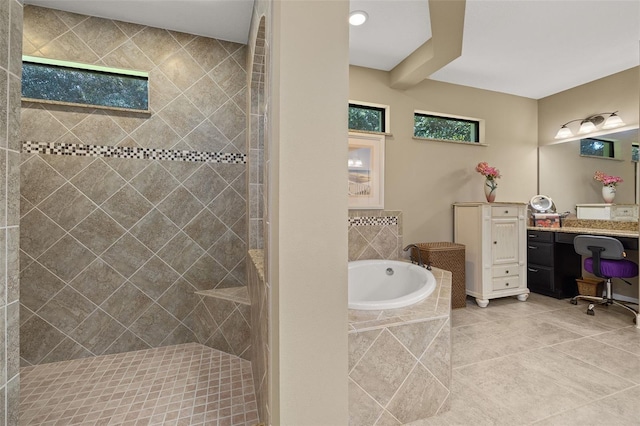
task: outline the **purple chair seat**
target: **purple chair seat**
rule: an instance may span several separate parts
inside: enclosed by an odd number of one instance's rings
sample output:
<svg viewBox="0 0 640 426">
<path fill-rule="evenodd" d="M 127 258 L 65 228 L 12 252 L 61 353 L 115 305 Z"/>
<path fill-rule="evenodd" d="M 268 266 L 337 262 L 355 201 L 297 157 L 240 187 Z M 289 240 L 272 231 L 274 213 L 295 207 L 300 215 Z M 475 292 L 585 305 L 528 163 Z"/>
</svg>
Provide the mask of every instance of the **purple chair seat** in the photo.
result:
<svg viewBox="0 0 640 426">
<path fill-rule="evenodd" d="M 602 275 L 607 278 L 631 278 L 637 276 L 639 270 L 637 264 L 629 260 L 625 259 L 617 260 L 601 259 L 601 263 L 600 267 Z M 593 273 L 593 258 L 587 258 L 584 262 L 584 267 L 586 271 Z"/>
</svg>

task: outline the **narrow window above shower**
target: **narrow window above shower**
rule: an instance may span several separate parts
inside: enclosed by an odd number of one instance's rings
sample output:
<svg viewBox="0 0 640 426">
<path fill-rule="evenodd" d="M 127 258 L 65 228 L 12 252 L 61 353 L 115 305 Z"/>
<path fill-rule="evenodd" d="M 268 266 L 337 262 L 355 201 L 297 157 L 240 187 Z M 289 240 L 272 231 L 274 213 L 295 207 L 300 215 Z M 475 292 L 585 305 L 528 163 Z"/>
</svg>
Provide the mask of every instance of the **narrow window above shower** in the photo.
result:
<svg viewBox="0 0 640 426">
<path fill-rule="evenodd" d="M 67 105 L 145 113 L 149 113 L 149 80 L 148 73 L 139 71 L 129 70 L 37 57 L 23 56 L 22 91 L 22 101 Z"/>
</svg>

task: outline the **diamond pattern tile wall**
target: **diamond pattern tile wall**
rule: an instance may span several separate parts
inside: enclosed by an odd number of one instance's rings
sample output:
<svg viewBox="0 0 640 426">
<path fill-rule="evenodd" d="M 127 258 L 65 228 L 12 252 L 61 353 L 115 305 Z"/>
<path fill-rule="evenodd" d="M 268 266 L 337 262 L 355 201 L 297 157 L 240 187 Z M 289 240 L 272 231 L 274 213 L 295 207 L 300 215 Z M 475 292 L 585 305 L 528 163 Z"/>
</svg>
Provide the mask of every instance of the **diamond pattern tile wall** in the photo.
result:
<svg viewBox="0 0 640 426">
<path fill-rule="evenodd" d="M 451 376 L 450 351 L 450 321 L 444 317 L 429 320 L 360 332 L 349 332 L 349 401 L 350 425 L 405 424 L 436 415 L 449 410 L 449 403 Z"/>
<path fill-rule="evenodd" d="M 387 259 L 396 260 L 402 257 L 403 238 L 402 235 L 402 212 L 398 211 L 383 211 L 349 210 L 349 218 L 356 217 L 362 219 L 357 224 L 349 223 L 348 228 L 348 260 Z M 393 221 L 388 220 L 393 217 Z"/>
<path fill-rule="evenodd" d="M 246 285 L 246 176 L 244 164 L 33 154 L 22 154 L 21 271 L 22 289 L 21 364 L 30 365 L 195 341 L 245 357 L 249 355 L 249 312 L 238 303 L 210 303 L 194 291 Z M 33 104 L 23 104 L 22 139 L 35 141 L 208 152 L 245 153 L 245 45 L 32 6 L 24 7 L 23 48 L 26 55 L 144 70 L 150 73 L 150 116 L 136 115 L 94 109 Z"/>
</svg>

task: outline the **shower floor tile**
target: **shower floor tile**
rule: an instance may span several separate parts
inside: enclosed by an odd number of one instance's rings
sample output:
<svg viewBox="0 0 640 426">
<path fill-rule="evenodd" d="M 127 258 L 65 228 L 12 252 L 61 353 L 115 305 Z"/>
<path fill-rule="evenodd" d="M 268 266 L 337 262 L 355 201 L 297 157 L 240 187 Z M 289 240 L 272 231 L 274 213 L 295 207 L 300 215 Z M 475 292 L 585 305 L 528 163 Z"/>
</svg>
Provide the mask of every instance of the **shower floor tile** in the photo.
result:
<svg viewBox="0 0 640 426">
<path fill-rule="evenodd" d="M 106 425 L 205 425 L 210 426 L 242 425 L 251 426 L 259 423 L 250 362 L 237 357 L 199 344 L 190 343 L 153 349 L 60 362 L 22 368 L 20 378 L 20 425 Z"/>
</svg>

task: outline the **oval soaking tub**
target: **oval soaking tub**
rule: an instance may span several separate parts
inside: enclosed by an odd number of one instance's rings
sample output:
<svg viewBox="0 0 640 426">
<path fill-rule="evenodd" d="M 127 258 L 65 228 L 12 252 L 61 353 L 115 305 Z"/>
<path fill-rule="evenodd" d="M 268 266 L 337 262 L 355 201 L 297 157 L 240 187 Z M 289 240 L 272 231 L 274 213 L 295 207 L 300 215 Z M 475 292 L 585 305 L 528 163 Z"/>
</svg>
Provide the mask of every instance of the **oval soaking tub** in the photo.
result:
<svg viewBox="0 0 640 426">
<path fill-rule="evenodd" d="M 404 261 L 382 260 L 360 260 L 348 262 L 348 308 L 359 310 L 381 310 L 405 307 L 422 301 L 432 293 L 436 286 L 436 280 L 432 273 L 423 267 Z"/>
</svg>

